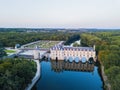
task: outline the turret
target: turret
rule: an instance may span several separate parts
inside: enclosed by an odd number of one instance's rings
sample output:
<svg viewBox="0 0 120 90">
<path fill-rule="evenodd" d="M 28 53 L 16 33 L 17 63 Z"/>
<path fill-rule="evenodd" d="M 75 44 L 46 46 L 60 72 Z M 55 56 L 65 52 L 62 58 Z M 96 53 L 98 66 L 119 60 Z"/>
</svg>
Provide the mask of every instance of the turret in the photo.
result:
<svg viewBox="0 0 120 90">
<path fill-rule="evenodd" d="M 93 45 L 93 48 L 95 52 L 95 45 Z"/>
</svg>

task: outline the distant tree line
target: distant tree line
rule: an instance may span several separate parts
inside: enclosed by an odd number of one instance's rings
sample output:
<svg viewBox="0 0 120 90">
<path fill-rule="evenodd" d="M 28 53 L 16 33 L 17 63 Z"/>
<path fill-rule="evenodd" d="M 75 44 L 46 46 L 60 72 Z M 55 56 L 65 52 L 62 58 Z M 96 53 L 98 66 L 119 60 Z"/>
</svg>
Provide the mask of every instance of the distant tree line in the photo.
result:
<svg viewBox="0 0 120 90">
<path fill-rule="evenodd" d="M 26 44 L 26 43 L 29 43 L 34 41 L 38 41 L 38 40 L 57 40 L 58 42 L 59 40 L 66 41 L 70 43 L 70 40 L 72 40 L 73 41 L 74 39 L 76 40 L 76 39 L 78 39 L 79 37 L 78 36 L 73 36 L 75 33 L 64 33 L 64 32 L 59 32 L 59 33 L 58 32 L 48 32 L 46 33 L 46 32 L 38 32 L 38 33 L 35 33 L 35 32 L 30 32 L 30 33 L 27 33 L 27 32 L 0 32 L 0 43 L 2 43 L 4 47 L 14 47 L 15 46 L 15 44 L 20 44 L 20 45 Z M 71 37 L 72 35 L 73 37 Z M 67 41 L 68 39 L 69 41 Z M 69 39 L 70 38 L 70 40 Z M 74 38 L 75 37 L 75 38 Z M 72 39 L 73 39 L 73 40 Z"/>
<path fill-rule="evenodd" d="M 108 79 L 112 87 L 112 90 L 119 90 L 120 88 L 120 31 L 114 31 L 110 32 L 102 32 L 90 33 L 82 34 L 81 37 L 81 42 L 82 44 L 87 46 L 91 46 L 95 44 L 96 46 L 97 53 L 98 57 L 98 59 L 101 63 L 102 64 L 103 64 L 105 68 L 105 72 L 108 77 Z"/>
<path fill-rule="evenodd" d="M 17 59 L 8 59 L 0 60 L 0 90 L 24 90 L 31 81 L 34 76 L 36 72 L 36 63 L 34 61 L 30 61 L 25 59 L 21 59 L 19 58 Z"/>
</svg>

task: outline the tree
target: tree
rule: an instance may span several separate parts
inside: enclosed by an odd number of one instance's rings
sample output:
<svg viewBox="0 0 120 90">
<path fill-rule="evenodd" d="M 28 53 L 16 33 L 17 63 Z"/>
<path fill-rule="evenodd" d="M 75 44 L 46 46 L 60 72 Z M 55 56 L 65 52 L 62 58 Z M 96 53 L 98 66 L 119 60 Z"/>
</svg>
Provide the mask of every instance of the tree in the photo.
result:
<svg viewBox="0 0 120 90">
<path fill-rule="evenodd" d="M 31 81 L 35 74 L 36 70 L 36 64 L 35 62 L 24 59 L 19 58 L 17 59 L 5 59 L 1 61 L 3 62 L 0 62 L 0 89 L 3 90 L 24 90 Z"/>
<path fill-rule="evenodd" d="M 5 50 L 5 49 L 1 43 L 0 44 L 0 59 L 7 54 L 6 53 L 4 50 Z"/>
</svg>

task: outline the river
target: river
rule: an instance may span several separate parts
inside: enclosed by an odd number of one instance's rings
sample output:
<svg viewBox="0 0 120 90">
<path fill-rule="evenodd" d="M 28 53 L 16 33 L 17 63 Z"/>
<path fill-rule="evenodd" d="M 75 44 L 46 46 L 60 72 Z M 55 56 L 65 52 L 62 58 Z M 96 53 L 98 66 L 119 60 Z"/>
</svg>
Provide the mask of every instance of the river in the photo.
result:
<svg viewBox="0 0 120 90">
<path fill-rule="evenodd" d="M 32 90 L 103 90 L 103 83 L 100 76 L 98 72 L 98 67 L 93 64 L 85 63 L 84 64 L 80 62 L 79 63 L 71 62 L 73 63 L 66 61 L 42 61 L 41 63 L 40 61 L 41 67 L 41 76 L 37 83 L 34 86 Z"/>
</svg>

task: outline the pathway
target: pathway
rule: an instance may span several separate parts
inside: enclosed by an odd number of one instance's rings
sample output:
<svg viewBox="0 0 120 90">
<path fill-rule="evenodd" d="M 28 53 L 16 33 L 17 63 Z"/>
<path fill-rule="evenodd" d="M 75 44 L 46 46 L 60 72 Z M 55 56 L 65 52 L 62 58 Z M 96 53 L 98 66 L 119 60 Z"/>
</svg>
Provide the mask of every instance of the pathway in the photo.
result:
<svg viewBox="0 0 120 90">
<path fill-rule="evenodd" d="M 39 60 L 33 60 L 36 62 L 37 66 L 37 70 L 36 74 L 32 80 L 32 83 L 28 85 L 28 87 L 24 90 L 31 90 L 32 88 L 40 77 L 41 73 L 41 69 L 40 71 L 41 67 Z"/>
</svg>

